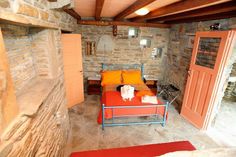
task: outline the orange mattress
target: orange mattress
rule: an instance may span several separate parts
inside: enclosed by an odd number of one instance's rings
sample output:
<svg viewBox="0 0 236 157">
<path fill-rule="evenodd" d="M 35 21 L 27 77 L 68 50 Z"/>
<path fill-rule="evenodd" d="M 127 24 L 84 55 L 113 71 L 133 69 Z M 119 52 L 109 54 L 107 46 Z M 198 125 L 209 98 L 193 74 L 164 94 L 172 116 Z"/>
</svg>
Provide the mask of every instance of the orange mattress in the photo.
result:
<svg viewBox="0 0 236 157">
<path fill-rule="evenodd" d="M 112 109 L 105 109 L 105 119 L 111 119 L 114 115 L 114 117 L 125 116 L 129 115 L 130 116 L 136 116 L 134 115 L 144 116 L 154 114 L 158 114 L 163 116 L 164 114 L 165 107 L 163 106 L 158 106 L 160 107 L 156 107 L 138 108 L 125 108 L 113 109 L 113 116 L 112 113 Z M 130 101 L 124 101 L 121 96 L 120 92 L 116 91 L 108 91 L 104 93 L 102 97 L 101 104 L 103 104 L 106 106 L 139 106 L 152 105 L 150 104 L 141 102 L 141 97 L 136 96 Z M 100 110 L 97 121 L 100 125 L 102 122 L 102 109 L 100 109 Z M 158 99 L 158 104 L 162 104 L 164 103 L 159 100 Z"/>
</svg>

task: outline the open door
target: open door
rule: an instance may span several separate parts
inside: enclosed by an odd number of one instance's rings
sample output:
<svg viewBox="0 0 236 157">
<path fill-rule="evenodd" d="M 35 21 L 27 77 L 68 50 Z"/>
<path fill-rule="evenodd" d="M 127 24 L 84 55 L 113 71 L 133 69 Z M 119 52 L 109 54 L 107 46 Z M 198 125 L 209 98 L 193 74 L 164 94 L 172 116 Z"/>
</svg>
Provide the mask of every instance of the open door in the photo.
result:
<svg viewBox="0 0 236 157">
<path fill-rule="evenodd" d="M 62 44 L 63 56 L 64 68 L 65 84 L 66 90 L 67 104 L 68 108 L 69 108 L 80 103 L 84 101 L 84 97 L 83 76 L 82 58 L 81 41 L 81 35 L 79 34 L 62 34 Z"/>
<path fill-rule="evenodd" d="M 188 73 L 188 77 L 181 111 L 181 115 L 195 126 L 200 129 L 206 129 L 206 124 L 209 119 L 213 106 L 215 103 L 215 98 L 219 89 L 219 84 L 221 77 L 222 79 L 223 70 L 231 53 L 232 47 L 232 43 L 234 36 L 234 31 L 214 31 L 210 32 L 197 32 L 195 38 L 190 67 Z"/>
</svg>

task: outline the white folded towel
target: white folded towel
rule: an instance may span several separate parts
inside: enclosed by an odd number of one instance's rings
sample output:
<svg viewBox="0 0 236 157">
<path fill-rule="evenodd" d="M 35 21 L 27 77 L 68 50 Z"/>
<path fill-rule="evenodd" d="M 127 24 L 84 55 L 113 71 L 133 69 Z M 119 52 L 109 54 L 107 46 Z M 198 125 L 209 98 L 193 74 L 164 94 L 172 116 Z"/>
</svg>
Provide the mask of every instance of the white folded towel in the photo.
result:
<svg viewBox="0 0 236 157">
<path fill-rule="evenodd" d="M 147 96 L 143 96 L 141 100 L 143 102 L 141 103 L 146 103 L 157 104 L 157 97 L 155 96 L 149 96 L 145 95 Z"/>
<path fill-rule="evenodd" d="M 121 95 L 124 101 L 126 101 L 128 99 L 130 102 L 134 96 L 134 87 L 133 87 L 129 85 L 123 85 L 125 86 L 121 87 Z"/>
</svg>

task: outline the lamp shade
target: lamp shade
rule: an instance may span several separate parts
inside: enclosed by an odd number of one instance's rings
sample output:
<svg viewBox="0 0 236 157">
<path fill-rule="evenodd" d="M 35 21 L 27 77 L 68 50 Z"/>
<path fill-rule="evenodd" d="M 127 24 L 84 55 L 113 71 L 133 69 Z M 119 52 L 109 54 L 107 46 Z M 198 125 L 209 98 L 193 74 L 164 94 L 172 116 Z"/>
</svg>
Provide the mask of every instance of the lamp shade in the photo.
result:
<svg viewBox="0 0 236 157">
<path fill-rule="evenodd" d="M 129 36 L 135 36 L 135 30 L 134 29 L 130 29 L 128 33 Z"/>
<path fill-rule="evenodd" d="M 138 35 L 138 29 L 134 27 L 130 27 L 128 30 L 128 36 L 131 37 L 137 37 Z"/>
<path fill-rule="evenodd" d="M 143 46 L 147 46 L 147 39 L 141 39 L 140 41 L 140 45 Z"/>
<path fill-rule="evenodd" d="M 136 14 L 141 16 L 145 15 L 149 13 L 149 10 L 146 8 L 142 8 L 134 12 L 136 13 Z"/>
</svg>

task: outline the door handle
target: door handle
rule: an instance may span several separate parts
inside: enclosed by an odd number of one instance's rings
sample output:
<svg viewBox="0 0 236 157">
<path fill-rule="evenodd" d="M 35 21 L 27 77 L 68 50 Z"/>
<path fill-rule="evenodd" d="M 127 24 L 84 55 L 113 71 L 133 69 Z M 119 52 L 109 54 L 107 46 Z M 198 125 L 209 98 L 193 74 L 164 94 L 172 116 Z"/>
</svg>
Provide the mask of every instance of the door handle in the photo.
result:
<svg viewBox="0 0 236 157">
<path fill-rule="evenodd" d="M 188 75 L 190 78 L 191 74 L 191 70 L 188 70 Z"/>
</svg>

